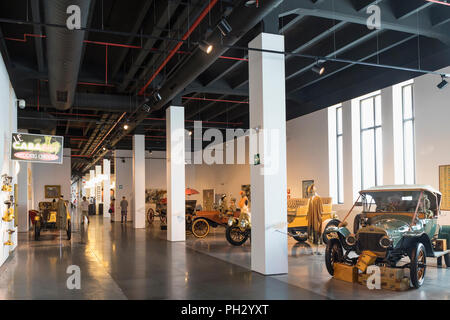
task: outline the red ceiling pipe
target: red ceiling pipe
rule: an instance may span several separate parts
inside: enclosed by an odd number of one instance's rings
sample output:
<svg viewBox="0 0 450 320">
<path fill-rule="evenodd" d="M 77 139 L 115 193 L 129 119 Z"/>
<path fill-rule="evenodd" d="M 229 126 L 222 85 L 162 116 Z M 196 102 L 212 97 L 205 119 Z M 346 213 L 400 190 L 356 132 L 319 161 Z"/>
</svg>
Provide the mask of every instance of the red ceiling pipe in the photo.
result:
<svg viewBox="0 0 450 320">
<path fill-rule="evenodd" d="M 248 103 L 250 102 L 246 101 L 226 100 L 220 99 L 204 98 L 192 97 L 182 97 L 182 99 L 191 100 L 207 101 L 220 102 L 228 103 L 245 104 L 250 104 Z"/>
<path fill-rule="evenodd" d="M 199 17 L 196 19 L 187 32 L 183 35 L 182 39 L 183 41 L 179 42 L 171 51 L 169 54 L 153 75 L 150 78 L 144 86 L 139 92 L 139 95 L 143 95 L 148 87 L 167 64 L 177 52 L 180 48 L 182 46 L 184 40 L 187 40 L 192 33 L 198 26 L 203 20 L 215 5 L 217 4 L 218 0 L 211 0 L 207 7 L 203 10 Z"/>
<path fill-rule="evenodd" d="M 442 1 L 434 0 L 425 0 L 429 2 L 445 5 L 448 6 L 450 6 L 450 3 Z"/>
</svg>

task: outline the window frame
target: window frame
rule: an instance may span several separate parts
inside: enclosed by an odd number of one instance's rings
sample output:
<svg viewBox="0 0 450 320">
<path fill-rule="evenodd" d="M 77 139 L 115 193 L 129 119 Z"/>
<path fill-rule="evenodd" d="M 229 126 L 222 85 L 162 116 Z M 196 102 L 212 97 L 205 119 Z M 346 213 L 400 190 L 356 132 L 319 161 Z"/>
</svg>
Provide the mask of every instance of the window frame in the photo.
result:
<svg viewBox="0 0 450 320">
<path fill-rule="evenodd" d="M 413 156 L 413 184 L 417 183 L 416 182 L 416 163 L 415 154 L 416 150 L 415 135 L 415 115 L 413 87 L 413 82 L 405 85 L 401 86 L 401 102 L 402 110 L 401 108 L 402 122 L 402 150 L 403 154 L 402 158 L 403 162 L 403 183 L 406 184 L 406 159 L 405 161 L 406 156 L 405 130 L 405 124 L 410 121 L 412 125 L 412 140 L 413 138 L 412 144 L 413 148 L 412 152 Z M 405 118 L 405 95 L 404 95 L 406 86 L 411 88 L 411 118 Z"/>
<path fill-rule="evenodd" d="M 378 186 L 380 182 L 378 180 L 378 172 L 377 139 L 377 129 L 381 129 L 382 133 L 382 116 L 381 114 L 380 125 L 377 125 L 376 108 L 376 98 L 380 96 L 380 104 L 381 102 L 381 93 L 376 93 L 376 94 L 369 96 L 359 100 L 359 118 L 360 124 L 359 122 L 360 128 L 359 126 L 360 132 L 360 156 L 361 178 L 361 188 L 364 189 L 364 171 L 363 148 L 363 132 L 373 130 L 374 144 L 373 143 L 374 153 L 374 170 L 375 186 Z M 363 102 L 368 100 L 372 100 L 373 108 L 373 126 L 365 128 L 363 128 L 362 117 L 363 112 L 362 111 L 362 106 Z M 380 105 L 381 111 L 382 113 L 382 105 Z M 381 148 L 383 147 L 381 144 Z"/>
<path fill-rule="evenodd" d="M 343 161 L 340 161 L 341 155 L 343 156 L 343 151 L 339 146 L 339 139 L 343 139 L 343 108 L 341 104 L 340 106 L 336 107 L 336 135 L 336 178 L 337 204 L 344 204 L 344 193 L 345 191 L 343 178 L 340 171 L 341 166 L 343 167 Z M 338 115 L 340 111 L 341 117 L 341 122 L 339 127 L 339 117 Z M 341 183 L 342 178 L 342 191 L 340 187 Z M 340 126 L 340 132 L 338 131 Z"/>
</svg>

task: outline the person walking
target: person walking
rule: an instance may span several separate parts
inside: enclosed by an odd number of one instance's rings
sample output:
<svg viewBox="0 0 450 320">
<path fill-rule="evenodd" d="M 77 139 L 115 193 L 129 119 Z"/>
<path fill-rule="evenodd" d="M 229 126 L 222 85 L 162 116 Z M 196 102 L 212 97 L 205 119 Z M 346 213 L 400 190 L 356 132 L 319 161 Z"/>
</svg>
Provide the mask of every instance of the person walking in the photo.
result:
<svg viewBox="0 0 450 320">
<path fill-rule="evenodd" d="M 84 218 L 85 216 L 89 224 L 88 209 L 89 211 L 89 203 L 86 198 L 87 197 L 83 196 L 81 204 L 81 208 L 82 212 L 81 219 L 82 219 L 81 223 L 84 224 Z"/>
<path fill-rule="evenodd" d="M 124 219 L 126 224 L 127 220 L 127 217 L 128 201 L 127 201 L 125 196 L 123 196 L 122 199 L 121 203 L 120 201 L 121 213 L 121 223 L 125 222 L 124 221 Z"/>
</svg>

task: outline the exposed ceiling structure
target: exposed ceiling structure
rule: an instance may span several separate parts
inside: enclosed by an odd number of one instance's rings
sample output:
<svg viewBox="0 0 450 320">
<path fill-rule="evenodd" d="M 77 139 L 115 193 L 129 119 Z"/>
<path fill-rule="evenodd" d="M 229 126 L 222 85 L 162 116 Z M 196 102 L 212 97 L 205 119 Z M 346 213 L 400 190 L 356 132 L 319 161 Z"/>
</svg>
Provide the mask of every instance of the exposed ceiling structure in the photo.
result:
<svg viewBox="0 0 450 320">
<path fill-rule="evenodd" d="M 146 149 L 165 150 L 165 108 L 172 102 L 185 107 L 186 127 L 191 128 L 194 120 L 203 120 L 204 126 L 220 128 L 248 127 L 248 51 L 244 49 L 261 31 L 284 34 L 286 42 L 286 87 L 288 120 L 414 77 L 421 73 L 332 61 L 324 62 L 325 72 L 322 76 L 312 71 L 317 61 L 297 54 L 428 70 L 437 70 L 450 64 L 450 7 L 424 0 L 259 0 L 258 5 L 246 6 L 247 0 L 137 0 L 133 1 L 77 0 L 64 1 L 36 0 L 17 0 L 0 2 L 0 48 L 18 97 L 27 101 L 27 107 L 19 112 L 19 127 L 38 132 L 48 132 L 66 136 L 65 145 L 72 148 L 73 172 L 84 172 L 93 160 L 103 156 L 112 148 L 131 149 L 131 135 L 135 132 L 146 135 Z M 77 4 L 81 9 L 82 30 L 72 31 L 63 28 L 67 17 L 65 10 L 70 4 Z M 380 8 L 381 25 L 379 29 L 368 28 L 367 21 L 371 14 L 366 10 L 375 4 Z M 224 17 L 231 27 L 232 31 L 224 36 L 217 26 Z M 199 48 L 202 41 L 212 44 L 214 48 L 210 55 Z M 145 100 L 151 108 L 150 113 L 142 107 Z M 131 129 L 124 131 L 122 125 L 128 121 Z M 155 93 L 160 93 L 161 101 L 152 99 Z"/>
</svg>

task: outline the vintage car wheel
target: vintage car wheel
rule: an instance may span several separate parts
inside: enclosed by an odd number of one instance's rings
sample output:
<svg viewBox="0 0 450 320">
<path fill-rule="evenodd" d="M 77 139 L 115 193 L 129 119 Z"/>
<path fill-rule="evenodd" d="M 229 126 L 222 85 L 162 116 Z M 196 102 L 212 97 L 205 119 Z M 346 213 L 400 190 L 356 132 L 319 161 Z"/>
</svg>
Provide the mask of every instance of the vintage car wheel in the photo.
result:
<svg viewBox="0 0 450 320">
<path fill-rule="evenodd" d="M 411 282 L 414 288 L 419 288 L 423 283 L 425 278 L 426 270 L 426 251 L 424 246 L 422 243 L 418 242 L 416 246 L 412 251 L 410 257 L 411 262 L 410 263 L 410 272 Z"/>
<path fill-rule="evenodd" d="M 71 220 L 67 221 L 68 226 L 67 227 L 67 239 L 70 240 L 71 240 L 71 221 L 69 221 Z"/>
<path fill-rule="evenodd" d="M 334 264 L 338 262 L 341 262 L 343 257 L 343 249 L 341 243 L 336 239 L 331 239 L 327 244 L 327 245 L 325 253 L 325 261 L 327 269 L 330 275 L 334 276 Z"/>
<path fill-rule="evenodd" d="M 361 226 L 361 215 L 359 214 L 357 214 L 354 219 L 353 229 L 353 233 L 356 234 L 357 234 L 358 231 Z"/>
<path fill-rule="evenodd" d="M 324 244 L 327 244 L 332 237 L 330 234 L 326 234 L 325 231 L 330 227 L 338 227 L 340 223 L 340 221 L 336 219 L 332 219 L 334 220 L 329 221 L 326 226 L 323 233 L 322 238 Z"/>
<path fill-rule="evenodd" d="M 239 227 L 235 226 L 231 227 L 227 227 L 226 230 L 226 238 L 229 243 L 235 246 L 240 246 L 246 242 L 249 236 L 247 232 L 242 232 Z"/>
<path fill-rule="evenodd" d="M 444 255 L 445 264 L 447 268 L 450 268 L 450 253 L 448 253 Z"/>
<path fill-rule="evenodd" d="M 208 235 L 210 230 L 210 226 L 207 220 L 202 218 L 199 218 L 193 221 L 191 230 L 195 237 L 199 238 L 203 238 L 207 236 Z"/>
<path fill-rule="evenodd" d="M 150 226 L 153 223 L 155 215 L 155 213 L 153 209 L 154 208 L 149 208 L 147 211 L 147 221 Z"/>
<path fill-rule="evenodd" d="M 167 215 L 163 214 L 161 214 L 160 217 L 161 224 L 165 224 L 163 225 L 167 224 Z"/>
</svg>

